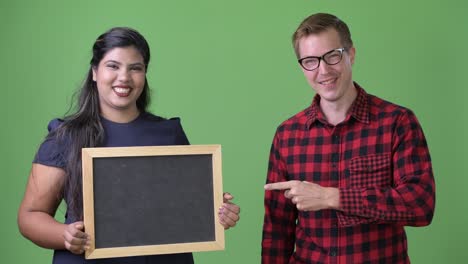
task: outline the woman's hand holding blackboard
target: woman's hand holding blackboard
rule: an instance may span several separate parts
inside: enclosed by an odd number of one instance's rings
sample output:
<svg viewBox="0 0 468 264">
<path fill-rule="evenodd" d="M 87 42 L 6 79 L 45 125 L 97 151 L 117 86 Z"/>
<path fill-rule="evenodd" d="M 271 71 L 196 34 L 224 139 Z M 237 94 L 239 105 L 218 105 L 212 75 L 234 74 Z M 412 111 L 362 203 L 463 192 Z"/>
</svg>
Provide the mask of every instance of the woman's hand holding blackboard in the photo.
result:
<svg viewBox="0 0 468 264">
<path fill-rule="evenodd" d="M 239 213 L 240 215 L 240 207 L 237 205 L 231 202 L 231 201 L 234 197 L 229 193 L 224 193 L 223 198 L 223 205 L 220 207 L 218 212 L 219 218 L 220 223 L 224 226 L 224 229 L 228 229 L 235 226 L 237 222 L 240 218 Z"/>
<path fill-rule="evenodd" d="M 85 250 L 89 249 L 89 244 L 90 242 L 89 237 L 84 231 L 84 225 L 82 221 L 80 221 L 67 225 L 64 232 L 65 248 L 71 252 L 75 254 L 83 254 Z"/>
</svg>

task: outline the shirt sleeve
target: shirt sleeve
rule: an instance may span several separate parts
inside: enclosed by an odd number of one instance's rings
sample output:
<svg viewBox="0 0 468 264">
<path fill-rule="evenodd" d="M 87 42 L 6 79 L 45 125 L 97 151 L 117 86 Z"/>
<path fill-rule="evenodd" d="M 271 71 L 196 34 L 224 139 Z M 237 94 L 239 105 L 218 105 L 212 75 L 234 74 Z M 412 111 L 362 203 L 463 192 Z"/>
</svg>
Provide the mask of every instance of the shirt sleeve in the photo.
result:
<svg viewBox="0 0 468 264">
<path fill-rule="evenodd" d="M 412 112 L 408 111 L 402 114 L 397 120 L 392 139 L 391 165 L 389 169 L 392 171 L 393 183 L 390 187 L 340 188 L 340 206 L 342 211 L 337 212 L 340 226 L 350 226 L 369 222 L 386 223 L 392 223 L 411 226 L 424 226 L 431 223 L 435 206 L 435 185 L 429 151 L 425 137 L 418 121 Z"/>
<path fill-rule="evenodd" d="M 171 120 L 173 120 L 177 121 L 176 132 L 176 139 L 175 139 L 178 145 L 190 145 L 189 141 L 185 133 L 181 124 L 180 118 L 171 118 Z"/>
<path fill-rule="evenodd" d="M 262 263 L 275 263 L 279 264 L 283 263 L 287 264 L 294 251 L 295 231 L 297 215 L 297 210 L 290 200 L 285 198 L 282 191 L 266 191 L 264 200 L 265 212 L 263 229 L 262 250 Z M 277 132 L 273 141 L 270 153 L 267 179 L 267 183 L 286 181 L 288 180 L 287 174 L 286 165 L 279 152 L 280 140 Z"/>
<path fill-rule="evenodd" d="M 58 119 L 53 119 L 55 120 L 50 121 L 48 125 L 48 129 L 49 133 L 45 139 L 41 144 L 32 162 L 44 165 L 56 167 L 64 169 L 66 164 L 65 157 L 65 146 L 67 145 L 62 143 L 53 132 L 55 132 L 57 128 L 61 125 L 62 121 Z"/>
</svg>

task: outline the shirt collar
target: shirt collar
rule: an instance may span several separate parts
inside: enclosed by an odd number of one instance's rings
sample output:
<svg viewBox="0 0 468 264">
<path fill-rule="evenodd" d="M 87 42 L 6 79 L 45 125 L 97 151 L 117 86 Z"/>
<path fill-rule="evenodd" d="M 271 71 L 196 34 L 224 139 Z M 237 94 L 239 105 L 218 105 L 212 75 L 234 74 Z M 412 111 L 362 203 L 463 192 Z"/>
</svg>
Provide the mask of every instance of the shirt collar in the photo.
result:
<svg viewBox="0 0 468 264">
<path fill-rule="evenodd" d="M 369 123 L 369 97 L 365 90 L 355 82 L 353 83 L 356 88 L 358 93 L 356 98 L 352 104 L 348 112 L 346 120 L 347 120 L 351 117 L 355 118 L 358 121 L 367 124 Z M 309 129 L 315 121 L 319 121 L 323 123 L 327 123 L 324 115 L 320 108 L 320 97 L 317 93 L 313 100 L 311 105 L 305 110 L 305 114 L 307 118 L 306 125 Z"/>
</svg>

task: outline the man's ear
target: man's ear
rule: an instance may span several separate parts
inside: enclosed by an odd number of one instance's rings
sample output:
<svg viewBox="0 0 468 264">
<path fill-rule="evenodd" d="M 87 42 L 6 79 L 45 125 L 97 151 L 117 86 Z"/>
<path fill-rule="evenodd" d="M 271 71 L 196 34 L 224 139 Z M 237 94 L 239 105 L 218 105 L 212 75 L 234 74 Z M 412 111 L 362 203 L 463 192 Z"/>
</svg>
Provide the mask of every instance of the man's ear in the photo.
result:
<svg viewBox="0 0 468 264">
<path fill-rule="evenodd" d="M 351 65 L 354 65 L 356 51 L 354 46 L 350 47 L 352 48 L 349 48 L 348 52 L 350 59 Z"/>
</svg>

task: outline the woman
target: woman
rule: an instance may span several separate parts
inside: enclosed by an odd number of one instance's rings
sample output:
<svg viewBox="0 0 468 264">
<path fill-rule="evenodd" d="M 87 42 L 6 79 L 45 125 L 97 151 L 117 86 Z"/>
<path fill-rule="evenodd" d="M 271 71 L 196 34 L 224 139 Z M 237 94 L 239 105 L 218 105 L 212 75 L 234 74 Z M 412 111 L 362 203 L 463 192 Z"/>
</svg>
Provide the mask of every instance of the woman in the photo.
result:
<svg viewBox="0 0 468 264">
<path fill-rule="evenodd" d="M 146 74 L 150 58 L 150 50 L 144 37 L 131 28 L 113 28 L 98 37 L 93 47 L 93 55 L 87 77 L 80 91 L 76 112 L 62 119 L 54 119 L 48 124 L 49 133 L 36 154 L 24 197 L 18 212 L 18 223 L 21 233 L 39 246 L 55 250 L 53 260 L 53 264 L 68 263 L 193 263 L 192 253 L 119 258 L 115 259 L 85 260 L 83 254 L 89 245 L 89 237 L 84 231 L 82 208 L 81 151 L 82 147 L 107 147 L 171 145 L 183 145 L 189 143 L 178 118 L 168 119 L 153 115 L 146 110 L 150 100 L 149 89 Z M 226 229 L 235 225 L 239 218 L 239 207 L 231 202 L 232 196 L 226 192 L 224 202 L 218 213 L 220 222 Z M 53 218 L 62 199 L 67 203 L 66 223 L 59 223 Z"/>
</svg>

